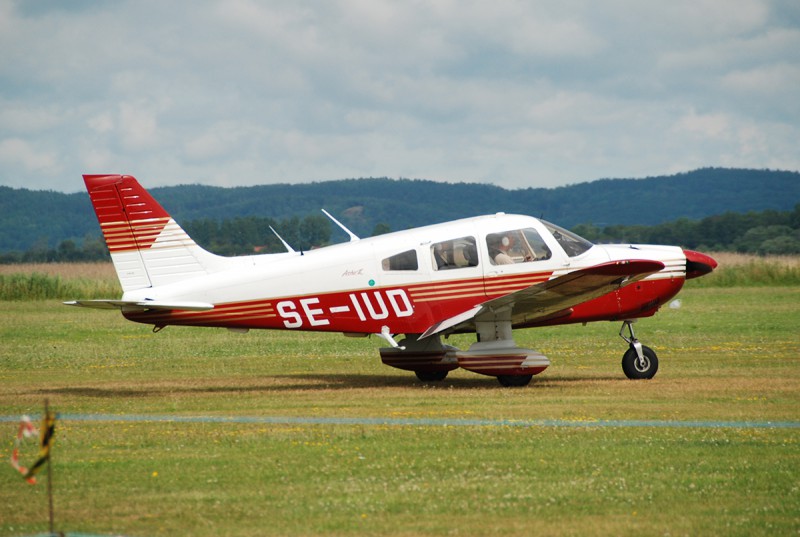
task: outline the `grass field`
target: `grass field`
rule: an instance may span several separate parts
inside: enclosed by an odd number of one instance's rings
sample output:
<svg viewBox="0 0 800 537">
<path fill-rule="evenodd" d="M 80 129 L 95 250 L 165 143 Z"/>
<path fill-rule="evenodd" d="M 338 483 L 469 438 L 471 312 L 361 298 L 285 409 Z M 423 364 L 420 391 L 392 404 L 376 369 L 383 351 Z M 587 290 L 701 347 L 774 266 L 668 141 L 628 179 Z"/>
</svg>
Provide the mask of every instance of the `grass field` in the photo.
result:
<svg viewBox="0 0 800 537">
<path fill-rule="evenodd" d="M 637 335 L 660 354 L 661 368 L 653 381 L 626 381 L 619 363 L 626 344 L 617 336 L 617 322 L 515 332 L 518 343 L 548 354 L 554 364 L 525 389 L 504 389 L 493 379 L 457 370 L 441 384 L 422 385 L 410 374 L 382 366 L 376 353 L 382 342 L 322 334 L 275 332 L 232 333 L 215 329 L 169 328 L 157 334 L 112 312 L 68 308 L 55 301 L 4 301 L 0 330 L 0 417 L 0 457 L 9 458 L 19 414 L 40 415 L 44 398 L 66 418 L 59 422 L 53 462 L 56 526 L 64 531 L 137 536 L 211 535 L 797 535 L 800 530 L 800 428 L 712 427 L 716 422 L 800 422 L 800 286 L 690 288 L 681 293 L 682 306 L 636 323 Z M 46 487 L 27 485 L 8 465 L 0 474 L 0 535 L 31 535 L 47 530 Z M 663 424 L 702 422 L 701 426 L 594 426 L 600 420 L 657 420 Z M 162 416 L 240 418 L 231 423 L 158 421 Z M 440 420 L 487 420 L 495 425 L 441 425 Z M 560 420 L 558 425 L 515 426 L 525 420 Z M 119 415 L 119 421 L 87 421 L 99 415 Z M 23 460 L 36 458 L 33 442 L 23 451 Z M 463 335 L 448 342 L 466 347 L 471 339 Z M 300 418 L 330 418 L 330 423 L 303 423 Z M 257 419 L 269 417 L 287 418 L 281 424 Z M 126 422 L 129 416 L 155 419 Z"/>
</svg>

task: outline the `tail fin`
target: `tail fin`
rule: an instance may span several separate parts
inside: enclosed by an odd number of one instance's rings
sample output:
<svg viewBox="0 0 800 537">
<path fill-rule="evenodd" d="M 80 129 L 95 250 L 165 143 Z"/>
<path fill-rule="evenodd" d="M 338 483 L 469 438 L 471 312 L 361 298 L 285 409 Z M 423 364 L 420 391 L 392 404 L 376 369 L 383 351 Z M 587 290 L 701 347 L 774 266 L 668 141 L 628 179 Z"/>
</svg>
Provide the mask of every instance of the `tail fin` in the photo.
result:
<svg viewBox="0 0 800 537">
<path fill-rule="evenodd" d="M 114 175 L 83 175 L 84 180 L 121 284 L 124 292 L 163 285 L 212 272 L 223 259 L 202 249 L 187 234 L 132 176 Z"/>
</svg>

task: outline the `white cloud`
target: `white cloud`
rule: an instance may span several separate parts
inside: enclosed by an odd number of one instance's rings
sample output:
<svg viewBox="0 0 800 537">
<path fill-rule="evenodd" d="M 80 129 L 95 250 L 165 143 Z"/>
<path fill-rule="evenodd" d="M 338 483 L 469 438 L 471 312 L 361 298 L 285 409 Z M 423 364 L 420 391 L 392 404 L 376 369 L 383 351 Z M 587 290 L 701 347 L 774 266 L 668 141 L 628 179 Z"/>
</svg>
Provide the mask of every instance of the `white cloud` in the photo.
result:
<svg viewBox="0 0 800 537">
<path fill-rule="evenodd" d="M 0 134 L 5 181 L 63 188 L 64 177 L 91 171 L 147 174 L 141 178 L 150 185 L 194 181 L 230 184 L 317 180 L 361 176 L 422 177 L 437 180 L 492 181 L 507 187 L 550 186 L 602 177 L 652 175 L 699 166 L 730 165 L 797 169 L 800 150 L 800 101 L 794 96 L 800 84 L 800 31 L 792 4 L 768 0 L 684 0 L 652 4 L 632 0 L 494 3 L 447 0 L 419 3 L 367 0 L 344 0 L 322 3 L 248 0 L 185 2 L 166 3 L 54 4 L 0 3 Z"/>
<path fill-rule="evenodd" d="M 84 170 L 83 173 L 114 173 L 117 165 L 113 154 L 102 147 L 98 145 L 92 145 L 82 148 L 79 154 L 81 167 Z"/>
<path fill-rule="evenodd" d="M 0 140 L 0 165 L 5 169 L 18 169 L 27 174 L 58 174 L 60 169 L 58 156 L 54 153 L 38 147 L 25 140 L 14 138 Z M 29 186 L 24 179 L 12 176 L 8 178 L 14 186 Z M 39 186 L 39 182 L 35 181 L 33 186 Z"/>
<path fill-rule="evenodd" d="M 159 144 L 159 132 L 157 122 L 156 113 L 141 103 L 132 103 L 126 102 L 119 105 L 119 131 L 123 146 L 130 150 L 137 151 L 145 149 L 155 149 Z"/>
<path fill-rule="evenodd" d="M 730 136 L 730 121 L 728 117 L 723 114 L 697 114 L 693 109 L 685 115 L 677 120 L 673 128 L 679 137 L 686 134 L 699 137 L 706 139 L 715 139 L 724 138 Z"/>
<path fill-rule="evenodd" d="M 89 127 L 94 131 L 101 134 L 112 132 L 115 127 L 115 123 L 110 114 L 103 112 L 88 118 L 86 122 Z"/>
<path fill-rule="evenodd" d="M 791 98 L 800 87 L 800 65 L 794 65 L 786 63 L 778 63 L 746 69 L 732 71 L 723 76 L 721 82 L 723 88 L 742 94 L 765 97 L 776 96 L 786 98 L 786 105 L 797 100 Z"/>
<path fill-rule="evenodd" d="M 62 122 L 62 118 L 57 107 L 53 105 L 33 104 L 18 101 L 0 102 L 0 125 L 4 131 L 17 134 L 34 133 L 53 128 Z"/>
</svg>

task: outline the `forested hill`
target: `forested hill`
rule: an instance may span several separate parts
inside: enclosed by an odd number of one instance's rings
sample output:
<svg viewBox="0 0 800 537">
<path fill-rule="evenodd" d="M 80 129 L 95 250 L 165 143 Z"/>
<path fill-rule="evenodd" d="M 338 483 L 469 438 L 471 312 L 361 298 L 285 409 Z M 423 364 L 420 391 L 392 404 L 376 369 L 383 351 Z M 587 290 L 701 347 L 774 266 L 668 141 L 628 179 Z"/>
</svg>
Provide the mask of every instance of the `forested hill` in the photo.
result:
<svg viewBox="0 0 800 537">
<path fill-rule="evenodd" d="M 721 213 L 772 210 L 789 211 L 800 201 L 800 172 L 707 168 L 677 175 L 636 179 L 604 179 L 557 188 L 533 188 L 510 190 L 483 184 L 450 184 L 423 180 L 353 179 L 293 185 L 286 184 L 228 188 L 195 185 L 155 188 L 150 191 L 179 222 L 201 219 L 220 220 L 248 216 L 270 217 L 276 219 L 315 214 L 323 207 L 362 236 L 370 236 L 378 223 L 397 230 L 480 214 L 500 212 L 527 214 L 547 219 L 566 227 L 582 224 L 612 225 L 657 224 L 682 218 L 697 219 Z M 25 251 L 35 247 L 52 247 L 67 239 L 81 241 L 88 236 L 100 236 L 97 222 L 85 192 L 71 194 L 0 187 L 0 251 Z M 76 177 L 76 189 L 83 183 Z"/>
</svg>

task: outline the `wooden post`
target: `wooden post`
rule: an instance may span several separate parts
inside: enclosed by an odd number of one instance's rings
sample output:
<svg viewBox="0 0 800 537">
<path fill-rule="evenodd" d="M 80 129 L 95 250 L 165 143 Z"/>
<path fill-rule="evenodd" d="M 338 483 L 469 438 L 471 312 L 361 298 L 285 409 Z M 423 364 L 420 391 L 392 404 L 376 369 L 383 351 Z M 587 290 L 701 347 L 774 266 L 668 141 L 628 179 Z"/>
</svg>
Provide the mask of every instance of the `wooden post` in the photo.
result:
<svg viewBox="0 0 800 537">
<path fill-rule="evenodd" d="M 47 490 L 49 505 L 49 532 L 51 536 L 56 535 L 54 531 L 54 511 L 53 502 L 52 479 L 52 445 L 54 441 L 51 437 L 50 441 L 51 445 L 47 456 Z M 49 418 L 49 403 L 48 399 L 45 399 L 45 404 L 44 408 L 45 416 L 45 421 Z M 57 535 L 64 535 L 60 533 Z"/>
</svg>

